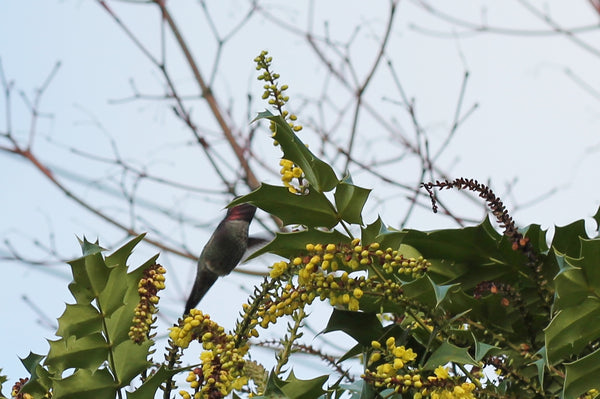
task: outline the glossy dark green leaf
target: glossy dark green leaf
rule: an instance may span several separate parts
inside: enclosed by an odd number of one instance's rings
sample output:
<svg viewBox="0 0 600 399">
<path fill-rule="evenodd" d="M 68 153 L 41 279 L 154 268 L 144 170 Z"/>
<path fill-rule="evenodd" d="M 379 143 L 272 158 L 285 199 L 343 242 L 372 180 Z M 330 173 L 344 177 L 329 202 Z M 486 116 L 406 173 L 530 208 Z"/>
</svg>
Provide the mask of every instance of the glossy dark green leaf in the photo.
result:
<svg viewBox="0 0 600 399">
<path fill-rule="evenodd" d="M 335 331 L 343 331 L 354 339 L 359 343 L 365 346 L 369 346 L 373 340 L 377 340 L 382 337 L 384 330 L 379 319 L 375 313 L 358 312 L 354 312 L 336 309 L 333 310 L 326 327 L 321 333 L 325 333 Z"/>
<path fill-rule="evenodd" d="M 117 265 L 125 266 L 128 259 L 132 253 L 136 245 L 141 242 L 144 238 L 146 234 L 144 233 L 133 238 L 110 255 L 106 257 L 105 261 L 108 267 L 113 267 Z"/>
<path fill-rule="evenodd" d="M 561 253 L 571 257 L 579 257 L 580 253 L 580 237 L 587 238 L 587 234 L 585 228 L 585 224 L 584 220 L 578 220 L 565 226 L 556 226 L 554 235 L 551 246 Z"/>
<path fill-rule="evenodd" d="M 322 227 L 331 228 L 339 222 L 339 218 L 335 211 L 334 207 L 324 194 L 313 191 L 306 195 L 298 195 L 290 193 L 286 187 L 280 186 L 274 186 L 263 183 L 258 189 L 246 195 L 236 199 L 229 204 L 230 207 L 243 203 L 250 203 L 267 212 L 280 218 L 284 225 L 301 225 L 309 227 Z"/>
<path fill-rule="evenodd" d="M 362 225 L 362 210 L 367 200 L 371 190 L 356 186 L 347 182 L 343 182 L 337 185 L 334 195 L 337 210 L 343 220 L 349 223 L 358 224 Z"/>
<path fill-rule="evenodd" d="M 450 291 L 454 288 L 455 288 L 455 292 L 457 287 L 459 287 L 459 284 L 441 285 L 439 285 L 435 283 L 427 276 L 432 286 L 435 296 L 436 302 L 435 307 L 439 306 L 446 298 L 446 297 Z"/>
<path fill-rule="evenodd" d="M 461 364 L 477 364 L 477 363 L 468 352 L 468 348 L 461 348 L 446 341 L 444 341 L 430 356 L 424 366 L 424 369 L 432 370 L 439 366 L 442 366 L 451 362 Z"/>
<path fill-rule="evenodd" d="M 542 387 L 544 382 L 544 378 L 547 362 L 547 358 L 546 347 L 544 346 L 535 354 L 540 356 L 540 358 L 533 362 L 531 364 L 535 366 L 537 370 L 538 374 L 538 379 Z"/>
<path fill-rule="evenodd" d="M 104 337 L 101 333 L 95 333 L 76 339 L 73 335 L 67 338 L 54 341 L 49 340 L 50 349 L 44 364 L 52 370 L 57 371 L 59 375 L 65 370 L 69 368 L 75 368 L 93 370 L 97 369 L 100 365 L 108 359 L 108 345 Z"/>
<path fill-rule="evenodd" d="M 436 306 L 437 300 L 435 291 L 433 287 L 431 279 L 427 276 L 423 276 L 421 277 L 409 282 L 402 285 L 404 296 L 413 301 L 417 301 L 426 306 L 433 308 Z"/>
<path fill-rule="evenodd" d="M 306 178 L 310 182 L 311 189 L 321 193 L 330 191 L 338 184 L 338 180 L 331 166 L 321 160 L 309 150 L 306 146 L 297 136 L 282 117 L 278 115 L 274 115 L 267 110 L 258 114 L 255 120 L 263 119 L 267 119 L 275 123 L 276 129 L 274 137 L 279 143 L 284 154 L 284 158 L 292 161 L 302 169 Z"/>
<path fill-rule="evenodd" d="M 114 371 L 118 380 L 121 384 L 123 386 L 129 385 L 134 378 L 143 371 L 147 369 L 151 364 L 147 359 L 148 353 L 154 342 L 150 340 L 147 340 L 140 344 L 136 344 L 131 340 L 126 340 L 115 346 L 113 350 Z"/>
<path fill-rule="evenodd" d="M 64 313 L 58 318 L 59 326 L 56 335 L 65 338 L 72 335 L 77 338 L 94 333 L 100 332 L 102 327 L 102 317 L 98 310 L 90 304 L 67 304 Z"/>
<path fill-rule="evenodd" d="M 98 245 L 98 242 L 94 243 L 89 242 L 85 236 L 84 236 L 83 240 L 82 240 L 78 238 L 80 245 L 82 249 L 82 256 L 85 257 L 89 255 L 99 254 L 100 253 L 106 250 Z"/>
<path fill-rule="evenodd" d="M 588 293 L 591 293 L 596 296 L 600 297 L 600 239 L 590 239 L 580 238 L 580 244 L 581 252 L 579 257 L 567 259 L 570 264 L 581 269 L 584 275 Z"/>
<path fill-rule="evenodd" d="M 592 389 L 600 390 L 600 378 L 597 377 L 600 375 L 600 350 L 597 350 L 592 353 L 574 362 L 565 364 L 566 371 L 563 394 L 564 399 L 575 399 Z"/>
<path fill-rule="evenodd" d="M 52 384 L 49 372 L 41 366 L 45 356 L 40 355 L 30 352 L 26 358 L 20 359 L 22 363 L 30 375 L 28 380 L 19 393 L 28 393 L 34 395 L 34 397 L 43 397 L 48 391 Z"/>
<path fill-rule="evenodd" d="M 270 374 L 269 381 L 266 392 L 263 396 L 267 398 L 308 399 L 314 399 L 319 397 L 326 392 L 322 388 L 329 376 L 325 375 L 307 380 L 297 379 L 292 369 L 289 375 L 284 381 L 272 373 Z"/>
<path fill-rule="evenodd" d="M 107 368 L 94 371 L 83 369 L 77 370 L 67 378 L 55 381 L 53 385 L 53 398 L 60 399 L 79 399 L 83 398 L 106 399 L 115 399 L 118 388 L 116 383 Z"/>
<path fill-rule="evenodd" d="M 374 222 L 363 228 L 361 228 L 361 241 L 365 244 L 375 243 L 375 242 L 379 243 L 382 248 L 387 248 L 398 249 L 402 242 L 403 238 L 406 234 L 406 232 L 388 228 L 383 222 L 379 216 Z"/>
<path fill-rule="evenodd" d="M 600 301 L 596 298 L 588 298 L 580 304 L 561 311 L 554 317 L 548 326 L 545 331 L 545 340 L 548 362 L 552 365 L 556 364 L 566 359 L 572 355 L 580 353 L 589 343 L 600 338 Z"/>
<path fill-rule="evenodd" d="M 298 255 L 306 251 L 306 244 L 314 244 L 321 243 L 325 245 L 331 243 L 335 244 L 352 242 L 349 237 L 337 231 L 326 232 L 321 230 L 310 229 L 289 233 L 276 233 L 275 239 L 249 256 L 248 260 L 259 256 L 266 253 L 272 253 L 287 258 Z"/>
<path fill-rule="evenodd" d="M 493 345 L 478 341 L 475 341 L 475 357 L 474 357 L 477 362 L 481 361 L 488 353 L 498 350 L 499 348 Z"/>
<path fill-rule="evenodd" d="M 157 371 L 152 374 L 149 378 L 145 380 L 143 384 L 133 392 L 127 392 L 127 399 L 141 399 L 154 398 L 157 391 L 162 384 L 170 377 L 196 366 L 196 365 L 184 368 L 168 369 L 162 364 Z"/>
</svg>

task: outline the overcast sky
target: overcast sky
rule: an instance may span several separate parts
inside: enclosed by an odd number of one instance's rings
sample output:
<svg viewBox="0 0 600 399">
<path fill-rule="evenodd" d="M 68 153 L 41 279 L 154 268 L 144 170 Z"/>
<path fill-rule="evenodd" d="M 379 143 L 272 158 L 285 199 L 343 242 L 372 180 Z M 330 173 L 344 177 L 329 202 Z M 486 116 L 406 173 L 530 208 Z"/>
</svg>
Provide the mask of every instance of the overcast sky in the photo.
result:
<svg viewBox="0 0 600 399">
<path fill-rule="evenodd" d="M 599 206 L 600 94 L 600 27 L 576 35 L 584 44 L 552 32 L 552 28 L 517 1 L 464 1 L 455 1 L 444 12 L 476 24 L 485 21 L 500 31 L 474 32 L 427 13 L 416 1 L 400 1 L 396 22 L 387 51 L 409 97 L 415 98 L 422 125 L 427 128 L 433 145 L 442 141 L 451 123 L 464 72 L 470 72 L 463 109 L 478 103 L 478 109 L 464 122 L 439 161 L 450 174 L 488 181 L 497 192 L 508 194 L 507 203 L 518 208 L 513 215 L 520 226 L 538 222 L 546 228 L 593 216 Z M 128 157 L 151 158 L 159 165 L 176 170 L 182 182 L 200 186 L 205 178 L 201 169 L 185 165 L 198 157 L 181 138 L 185 128 L 160 101 L 110 101 L 127 99 L 132 94 L 131 77 L 145 92 L 162 92 L 160 75 L 95 1 L 0 1 L 0 57 L 5 76 L 15 84 L 11 114 L 13 133 L 25 141 L 30 130 L 28 110 L 17 91 L 23 90 L 30 100 L 58 61 L 61 65 L 42 100 L 41 109 L 53 117 L 40 119 L 34 148 L 52 167 L 90 177 L 110 176 L 110 167 L 86 164 L 67 150 L 72 147 L 101 155 L 112 152 L 110 137 L 117 137 Z M 31 243 L 37 239 L 45 245 L 53 240 L 62 254 L 76 256 L 79 250 L 76 236 L 99 237 L 102 245 L 117 245 L 123 234 L 75 205 L 23 160 L 0 151 L 0 238 L 9 240 L 28 256 L 43 259 L 43 253 Z M 4 284 L 0 294 L 0 316 L 5 326 L 0 333 L 0 366 L 12 381 L 25 374 L 16 356 L 26 357 L 29 350 L 44 354 L 52 334 L 41 314 L 54 321 L 71 299 L 65 283 L 70 279 L 67 266 L 38 267 L 0 261 Z M 254 19 L 227 47 L 214 86 L 234 101 L 228 104 L 238 124 L 247 126 L 253 114 L 265 108 L 257 101 L 247 110 L 246 94 L 262 95 L 252 60 L 263 49 L 270 50 L 283 81 L 290 85 L 290 96 L 299 102 L 322 89 L 323 83 L 316 78 L 321 71 L 298 37 L 284 32 L 265 16 Z M 334 1 L 319 4 L 314 25 L 321 27 L 326 20 L 332 37 L 347 40 L 357 25 L 363 25 L 352 51 L 359 74 L 371 66 L 361 64 L 361 58 L 370 59 L 388 9 L 388 2 Z M 216 47 L 196 2 L 180 0 L 170 4 L 197 56 L 213 55 Z M 228 329 L 232 327 L 244 294 L 237 289 L 248 277 L 234 274 L 217 284 L 203 307 Z M 193 263 L 168 256 L 161 258 L 169 272 L 163 305 L 165 326 L 177 316 L 193 276 Z M 533 1 L 533 5 L 567 28 L 597 25 L 599 18 L 587 1 Z M 109 1 L 152 51 L 159 48 L 158 14 L 154 8 Z M 150 192 L 150 196 L 190 206 L 200 228 L 187 232 L 191 251 L 199 253 L 224 204 L 194 208 L 186 198 L 163 192 Z M 242 17 L 249 4 L 243 0 L 210 3 L 217 26 L 224 28 Z M 308 2 L 281 5 L 273 1 L 269 6 L 283 21 L 305 29 Z M 373 97 L 380 99 L 383 113 L 394 113 L 389 74 L 376 78 L 369 90 Z M 448 221 L 423 210 L 423 216 L 413 219 L 409 227 L 427 229 L 450 226 Z M 392 221 L 402 220 L 391 200 L 369 208 L 371 222 L 378 212 Z M 173 74 L 179 83 L 194 85 L 178 54 L 173 54 Z M 357 175 L 360 185 L 374 189 L 374 197 L 385 198 L 370 182 L 368 175 Z M 134 264 L 152 255 L 157 250 L 145 247 L 134 255 Z M 6 104 L 0 99 L 0 131 L 6 132 Z M 218 294 L 235 291 L 226 312 Z M 387 145 L 376 130 L 372 140 Z M 167 143 L 157 141 L 167 133 L 174 135 Z M 209 75 L 211 62 L 200 62 Z M 275 183 L 273 175 L 258 176 Z M 111 197 L 106 194 L 105 205 L 109 209 Z M 271 148 L 264 153 L 267 161 L 273 152 Z M 90 188 L 85 195 L 98 195 Z M 526 30 L 530 33 L 516 34 L 515 30 Z M 361 129 L 370 131 L 367 121 Z M 477 221 L 484 214 L 471 215 Z M 401 177 L 403 169 L 392 172 Z M 33 305 L 22 299 L 25 294 Z"/>
</svg>

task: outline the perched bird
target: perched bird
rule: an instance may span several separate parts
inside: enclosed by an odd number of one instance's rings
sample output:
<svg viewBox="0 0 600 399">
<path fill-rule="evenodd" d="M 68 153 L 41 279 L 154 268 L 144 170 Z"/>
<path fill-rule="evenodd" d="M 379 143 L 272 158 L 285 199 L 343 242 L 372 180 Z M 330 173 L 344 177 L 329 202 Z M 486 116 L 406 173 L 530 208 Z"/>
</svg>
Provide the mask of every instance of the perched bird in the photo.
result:
<svg viewBox="0 0 600 399">
<path fill-rule="evenodd" d="M 254 216 L 256 209 L 253 205 L 244 203 L 228 209 L 225 218 L 221 221 L 205 246 L 198 260 L 197 275 L 191 292 L 186 304 L 184 314 L 188 314 L 190 310 L 196 306 L 214 283 L 218 277 L 228 275 L 239 263 L 248 247 L 248 235 L 249 225 Z"/>
</svg>

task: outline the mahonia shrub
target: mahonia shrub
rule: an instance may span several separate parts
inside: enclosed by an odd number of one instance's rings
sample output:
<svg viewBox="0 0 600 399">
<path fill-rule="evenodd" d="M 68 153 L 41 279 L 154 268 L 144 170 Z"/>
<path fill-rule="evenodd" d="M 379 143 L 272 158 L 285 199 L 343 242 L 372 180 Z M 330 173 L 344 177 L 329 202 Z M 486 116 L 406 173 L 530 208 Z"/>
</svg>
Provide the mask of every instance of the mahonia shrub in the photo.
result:
<svg viewBox="0 0 600 399">
<path fill-rule="evenodd" d="M 507 398 L 592 398 L 598 396 L 600 384 L 600 276 L 600 238 L 587 236 L 583 219 L 556 229 L 551 241 L 538 224 L 518 229 L 501 200 L 487 186 L 466 178 L 423 183 L 423 188 L 431 197 L 433 212 L 437 211 L 436 190 L 457 189 L 474 191 L 488 205 L 492 217 L 473 227 L 433 231 L 389 228 L 380 218 L 365 224 L 362 213 L 371 191 L 354 184 L 349 174 L 340 178 L 330 165 L 311 152 L 297 135 L 302 129 L 297 116 L 287 111 L 287 86 L 279 83 L 280 76 L 272 70 L 272 59 L 265 50 L 255 60 L 270 109 L 257 115 L 256 121 L 268 120 L 274 144 L 281 148 L 281 186 L 265 184 L 229 204 L 250 203 L 279 219 L 286 227 L 250 258 L 270 253 L 280 256 L 240 310 L 240 316 L 232 332 L 224 329 L 198 308 L 180 318 L 170 330 L 164 361 L 153 360 L 158 292 L 165 288 L 165 268 L 156 263 L 156 257 L 130 271 L 126 263 L 131 251 L 144 236 L 137 237 L 107 257 L 101 248 L 84 240 L 82 257 L 70 263 L 74 280 L 69 286 L 76 303 L 67 306 L 47 355 L 31 354 L 22 361 L 30 376 L 14 384 L 11 395 L 18 398 L 121 398 L 175 397 L 190 398 L 258 397 L 317 398 Z M 332 309 L 323 334 L 339 330 L 357 342 L 337 359 L 301 341 L 304 321 L 311 316 L 307 308 L 317 300 Z M 318 357 L 331 372 L 306 380 L 298 379 L 293 372 L 293 351 Z M 275 364 L 270 371 L 248 357 L 254 345 L 276 347 Z M 263 338 L 263 332 L 282 319 L 288 320 L 287 332 L 277 343 Z M 182 365 L 180 358 L 184 351 L 199 352 L 197 365 Z M 360 362 L 363 371 L 354 376 L 347 362 Z M 600 209 L 593 217 L 600 226 Z"/>
</svg>

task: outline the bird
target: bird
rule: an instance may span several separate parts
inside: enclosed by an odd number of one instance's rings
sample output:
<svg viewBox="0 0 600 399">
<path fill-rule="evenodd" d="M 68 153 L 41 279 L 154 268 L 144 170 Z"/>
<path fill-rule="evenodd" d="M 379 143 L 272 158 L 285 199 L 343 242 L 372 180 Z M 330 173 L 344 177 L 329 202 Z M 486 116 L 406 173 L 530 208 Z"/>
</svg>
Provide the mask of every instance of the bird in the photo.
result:
<svg viewBox="0 0 600 399">
<path fill-rule="evenodd" d="M 197 263 L 197 275 L 191 292 L 185 306 L 184 315 L 189 313 L 191 309 L 196 307 L 200 301 L 219 277 L 227 275 L 238 265 L 247 249 L 249 244 L 249 239 L 253 239 L 248 237 L 249 226 L 256 212 L 256 207 L 246 202 L 228 209 L 227 214 L 217 227 L 203 249 Z"/>
</svg>

